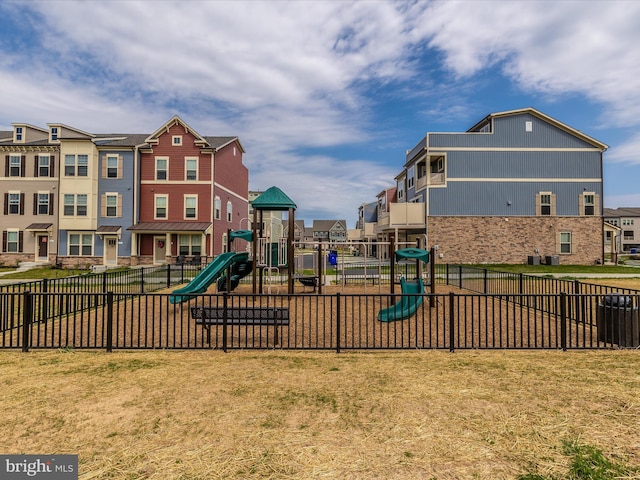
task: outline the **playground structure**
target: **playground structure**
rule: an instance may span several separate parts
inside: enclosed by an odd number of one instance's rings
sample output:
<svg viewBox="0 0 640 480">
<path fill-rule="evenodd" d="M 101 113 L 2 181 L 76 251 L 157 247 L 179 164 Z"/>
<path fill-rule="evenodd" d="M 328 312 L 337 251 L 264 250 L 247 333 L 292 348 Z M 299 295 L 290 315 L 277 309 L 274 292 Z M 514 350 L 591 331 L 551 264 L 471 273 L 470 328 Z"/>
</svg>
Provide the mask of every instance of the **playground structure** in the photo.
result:
<svg viewBox="0 0 640 480">
<path fill-rule="evenodd" d="M 380 311 L 377 316 L 377 319 L 382 322 L 389 322 L 406 319 L 414 315 L 420 305 L 422 304 L 424 291 L 424 285 L 420 274 L 419 261 L 429 265 L 430 255 L 428 251 L 417 248 L 407 248 L 396 251 L 392 258 L 397 259 L 415 259 L 416 263 L 416 270 L 417 274 L 415 280 L 411 281 L 407 281 L 403 275 L 400 280 L 402 294 L 400 302 Z"/>
<path fill-rule="evenodd" d="M 253 200 L 254 218 L 250 230 L 229 230 L 227 235 L 229 251 L 219 255 L 185 286 L 173 291 L 169 303 L 178 304 L 189 300 L 196 295 L 205 293 L 210 285 L 216 282 L 218 292 L 232 292 L 239 284 L 241 279 L 252 273 L 252 289 L 254 294 L 264 294 L 265 278 L 267 278 L 269 294 L 280 293 L 272 290 L 274 274 L 279 285 L 281 269 L 286 268 L 287 294 L 294 294 L 294 281 L 298 280 L 304 287 L 312 287 L 314 293 L 322 294 L 324 286 L 329 284 L 330 269 L 334 266 L 335 284 L 344 287 L 349 280 L 361 279 L 365 292 L 370 279 L 373 285 L 377 282 L 380 294 L 383 277 L 389 278 L 391 301 L 395 303 L 395 285 L 399 284 L 401 288 L 400 301 L 378 312 L 377 319 L 382 322 L 404 320 L 413 316 L 422 303 L 425 292 L 422 264 L 431 266 L 426 285 L 430 286 L 430 293 L 435 295 L 434 266 L 435 253 L 420 248 L 420 238 L 414 246 L 397 249 L 400 245 L 394 241 L 386 244 L 388 250 L 395 252 L 390 255 L 388 264 L 377 255 L 377 265 L 373 268 L 367 262 L 367 253 L 371 247 L 360 242 L 316 242 L 311 256 L 311 275 L 305 261 L 307 255 L 293 242 L 296 204 L 277 187 L 272 187 Z M 288 211 L 289 226 L 286 238 L 281 235 L 281 220 L 272 217 L 267 229 L 264 220 L 264 211 Z M 198 310 L 198 323 L 205 325 L 215 324 L 220 314 L 210 310 Z M 236 320 L 246 323 L 255 322 L 264 326 L 264 313 L 254 319 L 238 314 L 243 317 Z M 237 239 L 245 240 L 249 246 L 244 252 L 233 251 Z M 346 251 L 355 253 L 364 251 L 364 260 L 355 255 L 345 256 Z M 376 248 L 385 247 L 385 243 L 376 243 Z M 415 264 L 415 269 L 410 272 L 409 264 Z M 338 255 L 339 250 L 342 254 L 340 265 Z M 408 280 L 409 274 L 413 274 L 413 280 Z M 278 230 L 274 232 L 274 220 Z M 323 251 L 329 251 L 326 259 Z M 296 274 L 295 269 L 303 273 Z"/>
</svg>

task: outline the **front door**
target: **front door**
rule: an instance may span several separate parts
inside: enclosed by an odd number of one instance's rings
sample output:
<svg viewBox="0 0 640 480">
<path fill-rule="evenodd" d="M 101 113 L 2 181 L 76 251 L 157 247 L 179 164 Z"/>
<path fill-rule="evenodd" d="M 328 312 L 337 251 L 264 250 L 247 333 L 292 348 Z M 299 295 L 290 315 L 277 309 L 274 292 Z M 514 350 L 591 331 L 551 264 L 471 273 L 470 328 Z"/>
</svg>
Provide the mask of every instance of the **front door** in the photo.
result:
<svg viewBox="0 0 640 480">
<path fill-rule="evenodd" d="M 164 264 L 166 261 L 166 236 L 154 236 L 154 264 Z"/>
<path fill-rule="evenodd" d="M 106 236 L 104 242 L 105 240 L 105 263 L 108 265 L 117 265 L 117 236 Z"/>
<path fill-rule="evenodd" d="M 48 261 L 48 244 L 49 238 L 47 234 L 37 234 L 37 261 Z"/>
</svg>

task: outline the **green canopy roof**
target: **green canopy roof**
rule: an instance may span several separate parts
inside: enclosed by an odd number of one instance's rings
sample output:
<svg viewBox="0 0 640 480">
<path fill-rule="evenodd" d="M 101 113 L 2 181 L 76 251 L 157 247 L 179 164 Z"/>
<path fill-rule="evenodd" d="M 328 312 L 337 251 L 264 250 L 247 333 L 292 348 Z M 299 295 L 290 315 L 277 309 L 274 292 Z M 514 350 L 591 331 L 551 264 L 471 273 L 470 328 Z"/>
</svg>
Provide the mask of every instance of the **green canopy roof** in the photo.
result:
<svg viewBox="0 0 640 480">
<path fill-rule="evenodd" d="M 295 210 L 297 207 L 295 203 L 283 192 L 278 187 L 272 186 L 250 203 L 253 208 L 258 210 L 279 211 L 285 211 L 291 208 Z"/>
<path fill-rule="evenodd" d="M 425 263 L 429 263 L 429 251 L 417 248 L 404 248 L 406 249 L 401 249 L 395 252 L 396 259 L 417 259 L 421 260 Z"/>
<path fill-rule="evenodd" d="M 233 240 L 237 238 L 243 239 L 249 242 L 252 241 L 253 237 L 253 232 L 250 230 L 239 230 L 235 231 L 231 231 L 230 234 L 230 239 Z"/>
</svg>

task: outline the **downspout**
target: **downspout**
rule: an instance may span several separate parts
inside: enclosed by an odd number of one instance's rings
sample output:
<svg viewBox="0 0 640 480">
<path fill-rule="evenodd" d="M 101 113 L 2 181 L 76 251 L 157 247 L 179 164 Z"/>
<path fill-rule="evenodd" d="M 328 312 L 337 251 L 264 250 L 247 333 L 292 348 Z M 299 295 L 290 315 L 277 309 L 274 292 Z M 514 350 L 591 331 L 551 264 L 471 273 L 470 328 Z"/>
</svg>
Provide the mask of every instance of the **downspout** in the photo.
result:
<svg viewBox="0 0 640 480">
<path fill-rule="evenodd" d="M 133 189 L 133 222 L 136 226 L 139 222 L 139 209 L 138 205 L 139 189 L 140 180 L 138 176 L 139 148 L 136 144 L 134 147 L 134 156 L 133 160 L 134 164 Z M 138 236 L 139 234 L 134 231 L 131 235 L 130 257 L 134 255 L 139 258 L 139 254 L 138 247 L 139 249 Z"/>
<path fill-rule="evenodd" d="M 214 257 L 214 239 L 216 230 L 214 222 L 215 200 L 215 149 L 212 149 L 211 156 L 211 185 L 210 208 L 210 212 L 211 232 L 209 244 L 209 257 Z M 229 242 L 229 239 L 226 240 Z"/>
</svg>

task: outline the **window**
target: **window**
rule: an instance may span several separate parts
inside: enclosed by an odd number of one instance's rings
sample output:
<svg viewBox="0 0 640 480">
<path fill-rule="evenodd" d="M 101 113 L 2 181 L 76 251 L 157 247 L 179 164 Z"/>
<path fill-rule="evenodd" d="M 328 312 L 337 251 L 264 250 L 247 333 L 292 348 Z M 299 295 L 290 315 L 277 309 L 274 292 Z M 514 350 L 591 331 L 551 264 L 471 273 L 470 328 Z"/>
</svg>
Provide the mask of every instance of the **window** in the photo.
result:
<svg viewBox="0 0 640 480">
<path fill-rule="evenodd" d="M 114 193 L 106 193 L 104 198 L 105 202 L 105 217 L 118 217 L 118 194 Z"/>
<path fill-rule="evenodd" d="M 65 194 L 63 202 L 63 216 L 87 216 L 87 212 L 88 198 L 87 194 Z"/>
<path fill-rule="evenodd" d="M 541 194 L 540 197 L 541 211 L 541 215 L 546 216 L 552 215 L 551 214 L 551 195 L 549 194 Z"/>
<path fill-rule="evenodd" d="M 197 180 L 198 159 L 192 159 L 188 158 L 190 159 L 185 159 L 185 180 L 189 181 L 190 180 L 194 181 Z"/>
<path fill-rule="evenodd" d="M 16 127 L 15 132 L 15 141 L 18 142 L 22 142 L 23 138 L 23 128 L 21 127 Z"/>
<path fill-rule="evenodd" d="M 51 141 L 57 141 L 58 139 L 58 128 L 56 127 L 51 127 Z"/>
<path fill-rule="evenodd" d="M 587 216 L 593 216 L 595 212 L 595 195 L 593 194 L 584 194 L 584 215 Z"/>
<path fill-rule="evenodd" d="M 106 161 L 107 165 L 106 166 L 106 178 L 118 178 L 118 157 L 114 155 L 114 156 L 108 155 Z"/>
<path fill-rule="evenodd" d="M 8 212 L 10 214 L 19 214 L 20 200 L 20 194 L 18 193 L 8 193 L 8 205 L 9 203 Z"/>
<path fill-rule="evenodd" d="M 69 234 L 69 256 L 91 256 L 92 252 L 93 234 Z"/>
<path fill-rule="evenodd" d="M 48 215 L 50 212 L 50 195 L 48 192 L 44 193 L 37 192 L 37 215 Z"/>
<path fill-rule="evenodd" d="M 77 167 L 78 171 L 77 175 L 80 176 L 88 176 L 88 155 L 78 155 L 78 165 Z"/>
<path fill-rule="evenodd" d="M 182 144 L 182 136 L 176 135 L 177 136 L 172 136 L 172 145 L 175 146 L 181 146 Z"/>
<path fill-rule="evenodd" d="M 559 253 L 570 254 L 571 252 L 571 238 L 572 234 L 569 232 L 561 232 L 559 235 Z"/>
<path fill-rule="evenodd" d="M 634 224 L 634 219 L 628 219 L 624 218 L 626 219 L 622 219 L 622 225 L 625 226 L 633 226 Z M 616 224 L 617 226 L 617 221 Z"/>
<path fill-rule="evenodd" d="M 197 218 L 197 196 L 190 195 L 184 197 L 185 211 L 185 219 L 193 219 Z"/>
<path fill-rule="evenodd" d="M 405 179 L 403 178 L 397 182 L 397 198 L 399 201 L 404 199 L 405 183 Z"/>
<path fill-rule="evenodd" d="M 407 189 L 411 189 L 414 185 L 415 178 L 415 167 L 411 166 L 407 171 Z"/>
<path fill-rule="evenodd" d="M 202 250 L 201 246 L 202 244 L 202 235 L 178 235 L 178 254 L 187 256 L 202 255 Z"/>
<path fill-rule="evenodd" d="M 533 130 L 533 122 L 531 121 L 526 121 L 525 124 L 525 131 L 528 132 L 532 132 Z"/>
<path fill-rule="evenodd" d="M 214 217 L 217 221 L 221 219 L 221 202 L 220 198 L 216 196 L 215 198 L 214 205 Z"/>
<path fill-rule="evenodd" d="M 167 180 L 168 164 L 168 158 L 156 158 L 156 171 L 155 180 Z"/>
<path fill-rule="evenodd" d="M 227 222 L 231 222 L 233 218 L 232 212 L 233 208 L 232 204 L 229 200 L 227 203 Z"/>
<path fill-rule="evenodd" d="M 42 177 L 50 177 L 50 155 L 36 155 L 37 161 L 37 176 Z"/>
<path fill-rule="evenodd" d="M 75 155 L 71 154 L 67 154 L 65 157 L 65 176 L 81 176 L 85 177 L 88 176 L 88 155 L 84 154 Z"/>
<path fill-rule="evenodd" d="M 634 231 L 632 230 L 624 230 L 623 232 L 623 236 L 624 240 L 633 240 L 634 238 Z"/>
<path fill-rule="evenodd" d="M 167 219 L 167 213 L 168 197 L 165 195 L 155 195 L 155 219 Z"/>
<path fill-rule="evenodd" d="M 539 192 L 536 196 L 535 204 L 536 210 L 536 216 L 556 216 L 556 195 L 551 192 Z"/>
<path fill-rule="evenodd" d="M 6 236 L 5 249 L 4 247 L 5 252 L 21 252 L 22 248 L 21 247 L 21 236 L 19 230 L 8 230 L 5 232 Z"/>
<path fill-rule="evenodd" d="M 22 155 L 10 155 L 9 164 L 9 176 L 14 177 L 18 177 L 22 175 Z"/>
</svg>

